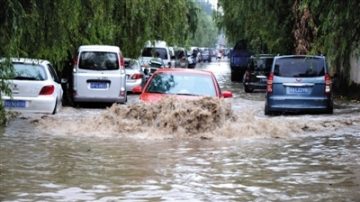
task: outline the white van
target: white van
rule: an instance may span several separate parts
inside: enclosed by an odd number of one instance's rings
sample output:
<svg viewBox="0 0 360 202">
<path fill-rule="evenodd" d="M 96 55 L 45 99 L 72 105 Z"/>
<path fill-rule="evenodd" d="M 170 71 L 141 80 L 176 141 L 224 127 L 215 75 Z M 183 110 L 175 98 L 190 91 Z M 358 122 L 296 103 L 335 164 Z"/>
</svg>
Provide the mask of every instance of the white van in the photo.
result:
<svg viewBox="0 0 360 202">
<path fill-rule="evenodd" d="M 126 83 L 126 77 L 124 63 L 124 58 L 119 47 L 115 46 L 99 45 L 85 45 L 79 47 L 78 52 L 73 62 L 73 102 L 115 102 L 124 104 L 127 100 Z"/>
<path fill-rule="evenodd" d="M 148 41 L 142 50 L 141 55 L 139 59 L 140 60 L 142 64 L 146 65 L 149 64 L 149 61 L 154 58 L 161 58 L 166 67 L 173 67 L 174 65 L 174 61 L 171 60 L 171 58 L 174 54 L 171 51 L 170 47 L 168 47 L 165 41 L 156 41 L 153 43 L 149 41 Z"/>
</svg>

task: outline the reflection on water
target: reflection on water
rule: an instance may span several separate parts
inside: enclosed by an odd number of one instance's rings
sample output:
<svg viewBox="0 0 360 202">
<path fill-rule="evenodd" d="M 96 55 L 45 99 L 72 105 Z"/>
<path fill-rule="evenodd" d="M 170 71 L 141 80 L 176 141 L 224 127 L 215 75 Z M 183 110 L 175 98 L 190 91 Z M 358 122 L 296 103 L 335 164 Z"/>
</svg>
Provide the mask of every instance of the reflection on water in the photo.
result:
<svg viewBox="0 0 360 202">
<path fill-rule="evenodd" d="M 143 113 L 147 116 L 157 112 L 156 107 L 138 105 L 124 106 L 115 106 L 110 109 L 84 109 L 64 108 L 62 112 L 55 116 L 20 116 L 12 121 L 0 135 L 0 201 L 187 201 L 360 201 L 360 114 L 349 109 L 359 108 L 359 105 L 341 104 L 346 107 L 336 109 L 336 116 L 313 115 L 265 117 L 262 112 L 263 101 L 258 94 L 248 95 L 255 99 L 247 99 L 243 93 L 239 91 L 232 103 L 234 112 L 227 111 L 225 105 L 208 100 L 212 107 L 205 109 L 200 101 L 188 108 L 180 101 L 176 105 L 170 101 L 163 104 L 174 107 L 169 111 L 164 105 L 163 114 L 157 118 L 164 121 L 163 116 L 168 115 L 172 117 L 166 121 L 176 120 L 170 112 L 178 110 L 177 118 L 185 110 L 194 111 L 193 117 L 206 113 L 205 119 L 210 121 L 198 120 L 207 130 L 170 130 L 150 118 L 136 118 L 136 113 Z M 221 62 L 207 65 L 209 69 L 216 69 L 218 78 L 228 71 Z M 239 88 L 225 80 L 221 87 L 228 85 L 233 92 Z M 210 127 L 215 120 L 225 123 Z M 130 110 L 130 114 L 120 112 Z M 124 114 L 130 116 L 125 119 Z M 177 121 L 187 119 L 183 117 Z"/>
<path fill-rule="evenodd" d="M 1 161 L 0 198 L 7 201 L 31 201 L 35 200 L 52 201 L 98 200 L 103 201 L 116 200 L 175 201 L 179 200 L 210 201 L 224 201 L 228 200 L 245 201 L 291 200 L 312 201 L 339 201 L 359 199 L 360 134 L 356 133 L 344 135 L 336 134 L 329 136 L 310 136 L 300 139 L 285 140 L 221 142 L 195 140 L 189 141 L 179 141 L 165 140 L 161 141 L 137 140 L 121 138 L 105 138 L 53 137 L 49 134 L 30 134 L 25 131 L 15 133 L 7 132 L 1 136 Z"/>
</svg>

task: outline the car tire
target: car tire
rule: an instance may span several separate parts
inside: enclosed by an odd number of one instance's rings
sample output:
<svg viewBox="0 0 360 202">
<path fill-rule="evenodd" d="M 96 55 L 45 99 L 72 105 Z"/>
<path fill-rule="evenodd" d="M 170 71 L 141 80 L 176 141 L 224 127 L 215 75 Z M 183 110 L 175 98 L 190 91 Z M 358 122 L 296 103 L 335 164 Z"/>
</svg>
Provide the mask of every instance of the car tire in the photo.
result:
<svg viewBox="0 0 360 202">
<path fill-rule="evenodd" d="M 231 72 L 231 81 L 238 81 L 238 77 L 236 73 L 237 72 Z"/>
<path fill-rule="evenodd" d="M 269 116 L 273 115 L 273 112 L 269 109 L 268 105 L 265 105 L 264 114 L 265 115 Z"/>
<path fill-rule="evenodd" d="M 244 91 L 247 93 L 252 93 L 254 90 L 254 88 L 247 85 L 244 85 Z"/>
<path fill-rule="evenodd" d="M 56 100 L 55 106 L 52 112 L 52 115 L 55 115 L 57 111 L 58 105 L 58 101 Z"/>
<path fill-rule="evenodd" d="M 122 103 L 121 101 L 120 104 L 126 104 L 127 102 L 127 93 L 125 99 Z"/>
<path fill-rule="evenodd" d="M 331 106 L 330 108 L 329 106 L 325 112 L 327 114 L 333 114 L 333 107 Z"/>
</svg>

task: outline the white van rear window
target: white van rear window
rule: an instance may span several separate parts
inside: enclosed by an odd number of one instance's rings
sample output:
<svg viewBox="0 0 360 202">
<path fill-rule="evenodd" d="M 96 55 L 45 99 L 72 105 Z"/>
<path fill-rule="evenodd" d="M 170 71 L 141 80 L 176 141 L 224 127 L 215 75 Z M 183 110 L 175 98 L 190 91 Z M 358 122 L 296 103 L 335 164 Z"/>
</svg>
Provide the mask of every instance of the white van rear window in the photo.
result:
<svg viewBox="0 0 360 202">
<path fill-rule="evenodd" d="M 147 47 L 149 48 L 144 48 L 142 52 L 142 57 L 155 57 L 160 58 L 166 60 L 168 59 L 167 51 L 166 48 L 151 48 Z"/>
<path fill-rule="evenodd" d="M 79 63 L 79 68 L 81 69 L 96 70 L 115 70 L 119 69 L 119 61 L 117 53 L 113 52 L 81 52 Z"/>
</svg>

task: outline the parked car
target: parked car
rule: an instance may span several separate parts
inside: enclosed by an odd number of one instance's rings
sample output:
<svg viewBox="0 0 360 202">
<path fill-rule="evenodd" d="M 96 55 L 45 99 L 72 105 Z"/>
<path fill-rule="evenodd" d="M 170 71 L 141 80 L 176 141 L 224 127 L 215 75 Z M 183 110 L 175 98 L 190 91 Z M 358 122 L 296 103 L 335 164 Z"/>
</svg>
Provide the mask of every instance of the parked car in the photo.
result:
<svg viewBox="0 0 360 202">
<path fill-rule="evenodd" d="M 212 57 L 211 56 L 210 51 L 207 49 L 205 49 L 201 51 L 200 56 L 202 62 L 211 62 Z"/>
<path fill-rule="evenodd" d="M 128 58 L 125 58 L 125 62 L 126 80 L 126 88 L 127 92 L 132 92 L 132 89 L 136 86 L 143 85 L 145 81 L 145 78 L 144 73 L 140 64 L 137 60 Z"/>
<path fill-rule="evenodd" d="M 196 67 L 197 59 L 196 60 L 196 55 L 193 54 L 189 52 L 187 52 L 188 68 L 193 69 Z"/>
<path fill-rule="evenodd" d="M 59 79 L 55 70 L 50 62 L 46 60 L 18 58 L 12 58 L 11 62 L 14 72 L 10 80 L 7 80 L 11 91 L 11 96 L 2 93 L 3 106 L 4 106 L 6 110 L 24 112 L 47 113 L 56 114 L 62 105 L 63 90 Z M 4 58 L 1 62 L 5 62 Z"/>
<path fill-rule="evenodd" d="M 74 103 L 79 102 L 107 102 L 111 103 L 115 102 L 120 103 L 127 103 L 126 80 L 124 58 L 119 47 L 115 46 L 97 45 L 87 45 L 85 46 L 80 46 L 77 54 L 74 60 L 73 69 L 73 99 Z"/>
<path fill-rule="evenodd" d="M 145 78 L 145 82 L 159 69 L 165 68 L 165 65 L 162 59 L 160 58 L 152 58 L 149 62 L 149 63 L 144 65 L 143 68 L 143 70 Z"/>
<path fill-rule="evenodd" d="M 189 64 L 189 61 L 187 56 L 188 56 L 186 49 L 182 48 L 177 48 L 179 49 L 175 50 L 175 67 L 182 68 L 188 68 Z"/>
<path fill-rule="evenodd" d="M 250 93 L 254 91 L 256 89 L 266 89 L 267 82 L 267 78 L 269 75 L 272 65 L 274 57 L 273 55 L 267 54 L 259 54 L 261 55 L 256 55 L 251 57 L 250 60 L 249 65 L 244 75 L 243 82 L 245 92 Z"/>
<path fill-rule="evenodd" d="M 145 64 L 148 64 L 151 59 L 156 58 L 161 58 L 163 61 L 165 65 L 165 67 L 173 67 L 174 65 L 174 61 L 171 59 L 173 55 L 173 49 L 167 46 L 166 42 L 162 41 L 156 41 L 153 43 L 152 44 L 149 40 L 145 45 L 145 46 L 142 50 L 141 55 L 139 59 L 140 60 Z"/>
<path fill-rule="evenodd" d="M 247 46 L 245 41 L 243 40 L 242 40 L 237 43 L 236 44 L 233 50 L 231 51 L 230 56 L 230 61 L 231 77 L 231 81 L 242 81 L 245 72 L 248 65 L 251 54 L 249 50 L 247 50 Z"/>
<path fill-rule="evenodd" d="M 160 69 L 156 71 L 143 88 L 140 86 L 134 88 L 135 93 L 141 93 L 140 100 L 147 102 L 151 102 L 158 101 L 167 96 L 175 96 L 180 99 L 195 99 L 210 96 L 210 97 L 227 98 L 232 97 L 232 93 L 228 91 L 221 92 L 219 85 L 213 73 L 207 71 L 175 68 L 171 69 L 166 68 L 164 69 Z"/>
<path fill-rule="evenodd" d="M 304 55 L 300 56 L 296 55 L 291 55 L 287 56 L 275 56 L 270 74 L 267 83 L 267 91 L 265 109 L 265 114 L 268 115 L 277 112 L 318 112 L 333 113 L 332 84 L 327 65 L 325 56 L 318 56 Z"/>
</svg>

